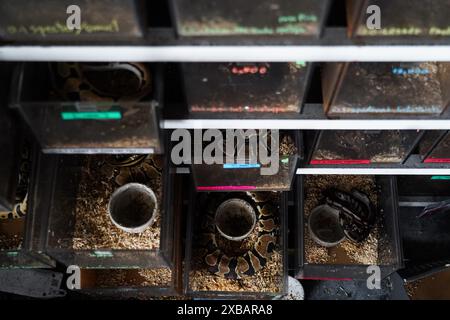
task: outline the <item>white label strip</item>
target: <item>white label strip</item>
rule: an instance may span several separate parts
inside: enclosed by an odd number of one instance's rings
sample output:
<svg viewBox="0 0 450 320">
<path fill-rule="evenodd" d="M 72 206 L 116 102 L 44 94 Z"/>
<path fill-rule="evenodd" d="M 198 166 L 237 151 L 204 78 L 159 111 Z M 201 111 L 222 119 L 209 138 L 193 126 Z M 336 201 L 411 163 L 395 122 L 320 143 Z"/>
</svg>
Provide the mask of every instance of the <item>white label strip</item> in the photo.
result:
<svg viewBox="0 0 450 320">
<path fill-rule="evenodd" d="M 450 168 L 446 169 L 413 168 L 301 168 L 297 169 L 297 175 L 426 175 L 450 175 Z"/>
</svg>

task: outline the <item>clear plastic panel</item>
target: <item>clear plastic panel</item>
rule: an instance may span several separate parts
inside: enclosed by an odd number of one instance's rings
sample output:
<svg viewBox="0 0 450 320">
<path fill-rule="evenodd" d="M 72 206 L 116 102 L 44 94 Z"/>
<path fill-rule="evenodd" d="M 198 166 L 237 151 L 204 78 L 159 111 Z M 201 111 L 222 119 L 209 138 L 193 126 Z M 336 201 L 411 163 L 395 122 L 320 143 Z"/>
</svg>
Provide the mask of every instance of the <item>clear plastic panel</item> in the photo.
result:
<svg viewBox="0 0 450 320">
<path fill-rule="evenodd" d="M 126 40 L 143 37 L 144 33 L 143 26 L 143 1 L 129 0 L 79 0 L 75 3 L 69 0 L 45 0 L 37 1 L 18 0 L 14 1 L 1 1 L 0 6 L 0 12 L 2 12 L 2 18 L 0 22 L 0 39 L 8 41 L 38 41 L 42 42 L 57 41 L 103 41 Z M 76 23 L 76 19 L 68 19 L 72 16 L 67 14 L 68 7 L 75 4 L 79 7 L 81 17 L 79 30 L 70 30 L 66 22 Z M 73 15 L 78 12 L 72 8 L 71 13 Z"/>
<path fill-rule="evenodd" d="M 20 137 L 17 126 L 6 105 L 2 105 L 2 100 L 0 96 L 0 147 L 3 152 L 3 156 L 0 162 L 0 211 L 11 210 L 14 204 L 15 196 L 15 190 L 17 182 L 18 167 L 17 160 L 20 155 Z"/>
<path fill-rule="evenodd" d="M 406 160 L 420 135 L 418 131 L 323 131 L 319 133 L 316 145 L 311 157 L 310 164 L 315 165 L 359 165 L 382 164 L 401 164 Z"/>
<path fill-rule="evenodd" d="M 398 203 L 395 178 L 389 177 L 354 176 L 307 176 L 303 178 L 303 188 L 299 189 L 299 193 L 301 206 L 300 213 L 303 217 L 299 231 L 302 236 L 299 247 L 303 249 L 299 274 L 300 278 L 309 279 L 367 279 L 367 266 L 372 265 L 380 266 L 383 278 L 402 267 L 402 255 L 399 234 L 397 209 Z M 315 207 L 322 203 L 323 193 L 329 188 L 335 188 L 348 192 L 354 189 L 366 194 L 376 209 L 377 214 L 376 223 L 366 240 L 360 243 L 356 243 L 350 240 L 346 239 L 337 246 L 326 248 L 316 243 L 310 236 L 307 224 L 309 215 Z"/>
<path fill-rule="evenodd" d="M 158 89 L 160 85 L 157 71 L 152 77 L 153 89 L 150 97 L 145 97 L 143 101 L 117 101 L 111 102 L 99 101 L 93 96 L 92 100 L 84 101 L 63 101 L 55 92 L 51 77 L 50 65 L 46 63 L 22 64 L 16 77 L 18 90 L 15 94 L 12 104 L 20 113 L 35 135 L 45 153 L 88 153 L 111 153 L 144 154 L 161 152 L 159 124 L 159 112 L 158 101 L 160 94 Z M 35 79 L 39 79 L 38 84 Z M 69 86 L 68 82 L 64 85 Z"/>
<path fill-rule="evenodd" d="M 154 269 L 116 269 L 112 270 L 96 269 L 81 269 L 81 288 L 80 293 L 98 298 L 133 299 L 155 299 L 155 296 L 172 296 L 177 294 L 175 287 L 175 275 L 170 268 L 158 268 Z"/>
<path fill-rule="evenodd" d="M 270 149 L 273 141 L 271 140 L 273 136 L 272 131 L 268 130 L 266 135 L 261 131 L 254 131 L 253 137 L 249 130 L 241 132 L 250 134 L 242 144 L 236 138 L 232 154 L 228 154 L 227 146 L 228 132 L 223 131 L 223 143 L 221 157 L 223 163 L 206 164 L 203 158 L 203 164 L 197 164 L 192 164 L 192 171 L 196 189 L 198 191 L 220 191 L 224 192 L 229 191 L 288 191 L 291 189 L 293 178 L 296 172 L 299 156 L 302 152 L 300 144 L 300 139 L 296 132 L 283 131 L 278 132 L 279 144 L 278 154 Z M 258 137 L 258 150 L 255 151 L 249 143 L 252 138 Z M 260 151 L 263 146 L 267 146 L 267 159 L 264 158 Z M 203 145 L 204 152 L 207 146 Z M 228 157 L 231 157 L 232 161 L 229 161 Z M 243 152 L 246 154 L 238 154 Z M 245 147 L 243 150 L 241 146 Z"/>
<path fill-rule="evenodd" d="M 239 113 L 243 114 L 282 113 L 300 113 L 309 77 L 309 65 L 302 62 L 297 63 L 189 63 L 183 64 L 184 82 L 186 96 L 190 112 L 199 113 Z"/>
<path fill-rule="evenodd" d="M 339 68 L 332 66 L 343 65 L 336 63 L 327 65 L 323 74 L 324 94 L 326 98 L 326 112 L 329 117 L 370 115 L 381 117 L 413 115 L 438 116 L 444 112 L 450 101 L 448 97 L 447 89 L 450 85 L 449 64 L 445 63 L 423 62 L 425 63 L 348 63 Z"/>
<path fill-rule="evenodd" d="M 170 200 L 170 182 L 168 168 L 161 156 L 149 156 L 144 161 L 129 167 L 116 166 L 115 156 L 52 156 L 52 160 L 46 164 L 54 167 L 54 176 L 51 182 L 40 185 L 42 195 L 50 203 L 49 214 L 49 222 L 46 251 L 57 260 L 67 265 L 75 264 L 83 268 L 105 268 L 126 269 L 170 267 L 172 258 L 174 218 Z M 120 186 L 131 182 L 144 184 L 153 190 L 157 199 L 157 217 L 154 224 L 140 234 L 131 234 L 121 230 L 113 224 L 108 215 L 108 203 L 113 192 Z"/>
<path fill-rule="evenodd" d="M 54 267 L 54 262 L 44 253 L 45 231 L 46 218 L 36 214 L 36 209 L 40 204 L 40 200 L 37 196 L 36 181 L 38 163 L 42 160 L 37 151 L 22 145 L 21 157 L 15 160 L 20 166 L 20 178 L 18 173 L 15 177 L 18 181 L 18 185 L 15 196 L 15 204 L 12 210 L 0 212 L 2 219 L 0 219 L 0 268 L 39 268 Z"/>
<path fill-rule="evenodd" d="M 310 0 L 296 1 L 284 0 L 268 1 L 264 0 L 257 3 L 251 1 L 245 2 L 234 0 L 171 0 L 179 36 L 241 36 L 245 37 L 264 36 L 282 37 L 291 36 L 313 36 L 318 37 L 321 33 L 329 4 L 329 0 Z"/>
<path fill-rule="evenodd" d="M 293 178 L 297 167 L 297 156 L 291 156 L 283 159 L 278 163 L 279 169 L 278 173 L 274 175 L 261 175 L 261 166 L 257 164 L 227 165 L 192 165 L 192 169 L 197 191 L 285 191 L 289 191 L 291 187 Z"/>
<path fill-rule="evenodd" d="M 358 10 L 349 10 L 350 20 L 355 22 L 357 26 L 350 26 L 354 31 L 354 36 L 374 37 L 372 36 L 393 37 L 446 37 L 450 36 L 450 26 L 447 13 L 450 12 L 450 2 L 446 1 L 424 0 L 412 0 L 408 1 L 396 0 L 369 0 Z M 382 16 L 382 28 L 378 29 L 368 28 L 365 20 L 367 7 L 372 5 L 376 5 L 380 8 Z M 355 7 L 359 1 L 355 1 L 349 0 L 350 7 Z"/>
<path fill-rule="evenodd" d="M 287 290 L 288 269 L 287 246 L 287 194 L 282 192 L 228 193 L 192 193 L 191 198 L 186 245 L 185 267 L 184 271 L 185 291 L 188 295 L 195 297 L 227 299 L 231 297 L 245 299 L 268 298 L 285 294 Z M 214 212 L 222 202 L 228 199 L 241 199 L 254 206 L 257 217 L 257 223 L 255 228 L 248 238 L 238 242 L 229 240 L 219 235 L 214 223 Z M 218 251 L 220 262 L 213 266 L 214 262 L 212 258 Z M 251 259 L 244 262 L 248 255 Z M 275 223 L 266 224 L 269 220 Z M 216 251 L 211 250 L 216 245 Z M 272 230 L 265 233 L 267 228 Z M 240 278 L 235 278 L 238 273 Z M 271 253 L 267 254 L 267 248 Z M 236 259 L 240 262 L 236 265 Z"/>
</svg>

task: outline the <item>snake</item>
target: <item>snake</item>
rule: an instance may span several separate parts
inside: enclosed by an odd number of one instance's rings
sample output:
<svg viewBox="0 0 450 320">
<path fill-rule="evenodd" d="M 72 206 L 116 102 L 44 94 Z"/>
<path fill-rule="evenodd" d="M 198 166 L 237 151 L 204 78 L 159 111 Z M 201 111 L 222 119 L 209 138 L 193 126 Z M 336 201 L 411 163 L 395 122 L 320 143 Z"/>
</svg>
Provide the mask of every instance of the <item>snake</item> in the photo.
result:
<svg viewBox="0 0 450 320">
<path fill-rule="evenodd" d="M 30 171 L 30 151 L 29 147 L 26 143 L 22 150 L 21 154 L 21 158 L 19 168 L 19 172 L 18 183 L 16 191 L 15 203 L 11 211 L 0 211 L 0 221 L 11 221 L 20 219 L 26 216 L 27 209 L 28 195 L 28 191 Z"/>
<path fill-rule="evenodd" d="M 325 191 L 325 202 L 332 207 L 337 209 L 339 212 L 340 223 L 347 238 L 355 242 L 359 243 L 363 241 L 368 237 L 376 222 L 376 213 L 373 205 L 365 194 L 357 190 L 354 190 L 350 193 L 332 188 Z"/>
<path fill-rule="evenodd" d="M 277 212 L 274 202 L 274 195 L 270 192 L 263 192 L 251 193 L 236 193 L 225 195 L 216 193 L 212 194 L 208 194 L 207 212 L 204 216 L 204 220 L 201 226 L 201 242 L 205 253 L 203 260 L 206 265 L 208 270 L 213 274 L 228 279 L 241 279 L 247 276 L 253 276 L 264 268 L 276 249 L 278 244 L 278 238 L 279 228 L 278 220 L 274 213 Z M 244 200 L 253 205 L 257 214 L 257 224 L 255 228 L 256 240 L 248 246 L 248 248 L 239 253 L 230 253 L 220 244 L 228 242 L 216 230 L 214 219 L 215 210 L 226 197 L 239 198 Z"/>
<path fill-rule="evenodd" d="M 78 63 L 63 62 L 57 63 L 51 65 L 51 73 L 54 90 L 65 100 L 70 101 L 103 102 L 137 102 L 152 92 L 152 79 L 150 69 L 146 64 L 140 63 Z M 95 106 L 100 109 L 102 108 L 102 103 Z M 111 105 L 105 104 L 106 109 Z"/>
<path fill-rule="evenodd" d="M 106 163 L 112 167 L 118 169 L 118 171 L 115 175 L 114 180 L 119 187 L 131 182 L 144 184 L 146 185 L 153 181 L 161 178 L 162 174 L 162 163 L 160 158 L 154 155 L 111 155 L 106 157 Z"/>
</svg>

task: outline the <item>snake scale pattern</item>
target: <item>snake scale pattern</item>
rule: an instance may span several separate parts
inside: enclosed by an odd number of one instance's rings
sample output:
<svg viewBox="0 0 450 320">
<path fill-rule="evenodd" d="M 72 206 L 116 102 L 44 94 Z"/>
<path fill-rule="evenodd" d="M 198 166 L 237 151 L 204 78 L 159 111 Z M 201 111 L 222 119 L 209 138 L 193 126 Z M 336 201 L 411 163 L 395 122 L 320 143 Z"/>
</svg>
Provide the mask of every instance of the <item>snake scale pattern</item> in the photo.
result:
<svg viewBox="0 0 450 320">
<path fill-rule="evenodd" d="M 58 63 L 53 66 L 52 71 L 54 86 L 55 90 L 66 100 L 71 101 L 104 102 L 114 102 L 123 101 L 129 102 L 137 101 L 149 94 L 152 90 L 152 81 L 150 69 L 145 64 L 139 63 Z M 95 107 L 102 108 L 101 103 Z M 109 104 L 104 105 L 109 108 Z"/>
<path fill-rule="evenodd" d="M 144 184 L 152 188 L 156 185 L 160 184 L 162 173 L 162 162 L 160 157 L 149 155 L 117 155 L 113 156 L 108 156 L 106 161 L 108 165 L 119 169 L 115 175 L 114 180 L 119 187 L 131 182 Z M 160 190 L 154 190 L 157 195 Z"/>
<path fill-rule="evenodd" d="M 10 221 L 20 219 L 26 216 L 27 209 L 29 181 L 31 160 L 30 149 L 26 142 L 21 153 L 21 158 L 19 168 L 19 172 L 18 183 L 16 191 L 15 205 L 11 211 L 0 211 L 0 221 Z"/>
<path fill-rule="evenodd" d="M 279 228 L 278 218 L 274 213 L 278 212 L 277 207 L 277 203 L 273 201 L 278 198 L 272 192 L 260 192 L 256 193 L 242 193 L 230 195 L 233 198 L 240 198 L 255 205 L 255 211 L 257 214 L 257 224 L 255 230 L 256 238 L 245 251 L 235 253 L 231 253 L 225 248 L 221 244 L 225 243 L 216 229 L 214 221 L 215 209 L 226 199 L 223 194 L 213 193 L 208 195 L 206 214 L 203 222 L 201 226 L 201 242 L 205 249 L 204 262 L 207 266 L 209 271 L 214 274 L 229 279 L 240 279 L 246 276 L 252 276 L 264 268 L 271 257 L 272 253 L 277 249 Z"/>
</svg>

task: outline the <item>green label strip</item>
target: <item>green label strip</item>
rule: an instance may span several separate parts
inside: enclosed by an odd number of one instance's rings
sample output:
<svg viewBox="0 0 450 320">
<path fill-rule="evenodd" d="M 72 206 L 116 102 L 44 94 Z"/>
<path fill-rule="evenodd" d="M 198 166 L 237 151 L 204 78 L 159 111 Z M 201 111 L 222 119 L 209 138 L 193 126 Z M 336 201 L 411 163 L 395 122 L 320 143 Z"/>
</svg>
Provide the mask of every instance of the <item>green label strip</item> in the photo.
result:
<svg viewBox="0 0 450 320">
<path fill-rule="evenodd" d="M 121 112 L 117 111 L 108 111 L 104 112 L 61 112 L 61 116 L 63 120 L 120 120 L 122 117 Z"/>
<path fill-rule="evenodd" d="M 94 252 L 90 254 L 90 256 L 98 258 L 109 258 L 113 257 L 113 253 L 110 251 L 94 251 Z"/>
<path fill-rule="evenodd" d="M 450 176 L 434 176 L 430 179 L 433 180 L 450 180 Z"/>
</svg>

